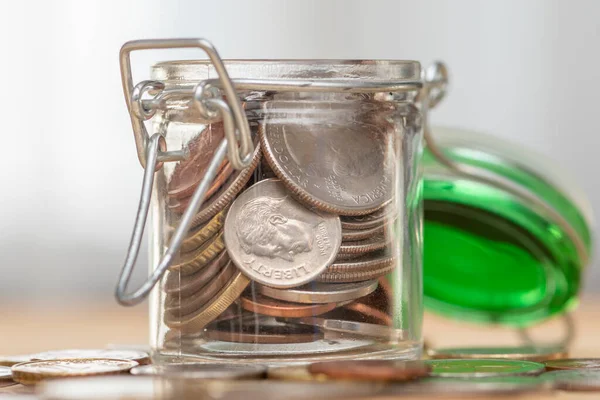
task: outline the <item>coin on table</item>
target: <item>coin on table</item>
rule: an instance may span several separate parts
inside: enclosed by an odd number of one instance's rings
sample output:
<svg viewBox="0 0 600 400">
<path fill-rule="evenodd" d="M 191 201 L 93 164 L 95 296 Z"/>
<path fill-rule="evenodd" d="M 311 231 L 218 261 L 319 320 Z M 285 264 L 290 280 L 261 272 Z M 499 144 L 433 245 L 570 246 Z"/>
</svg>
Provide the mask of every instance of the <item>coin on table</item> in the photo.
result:
<svg viewBox="0 0 600 400">
<path fill-rule="evenodd" d="M 167 193 L 169 197 L 182 198 L 191 196 L 205 174 L 208 167 L 213 156 L 224 137 L 224 127 L 222 122 L 217 122 L 209 125 L 194 138 L 190 141 L 188 148 L 190 156 L 175 167 L 170 181 L 168 185 Z M 229 162 L 225 161 L 221 167 L 219 172 L 207 194 L 207 197 L 217 189 L 214 187 L 227 178 L 233 171 Z"/>
<path fill-rule="evenodd" d="M 588 369 L 600 369 L 600 358 L 574 358 L 570 359 L 558 359 L 550 360 L 545 362 L 546 368 L 548 371 L 561 370 Z"/>
<path fill-rule="evenodd" d="M 188 315 L 200 309 L 216 297 L 219 292 L 223 289 L 236 273 L 236 269 L 230 261 L 225 267 L 220 270 L 214 279 L 206 286 L 190 296 L 182 296 L 178 293 L 174 293 L 167 295 L 165 302 L 165 312 L 175 318 L 179 317 L 184 318 Z"/>
<path fill-rule="evenodd" d="M 112 359 L 132 360 L 141 365 L 150 363 L 150 358 L 148 353 L 143 351 L 129 350 L 99 349 L 66 349 L 62 350 L 57 350 L 49 351 L 33 354 L 31 356 L 31 361 L 44 360 L 69 359 L 107 358 Z"/>
<path fill-rule="evenodd" d="M 234 172 L 215 194 L 204 201 L 200 209 L 194 216 L 191 223 L 192 228 L 197 227 L 207 222 L 218 213 L 226 208 L 246 185 L 250 179 L 260 160 L 261 155 L 260 146 L 256 144 L 251 163 L 247 168 Z M 192 196 L 181 200 L 171 199 L 168 204 L 169 209 L 182 214 L 190 203 Z"/>
<path fill-rule="evenodd" d="M 307 365 L 302 365 L 298 366 L 292 366 L 274 367 L 270 367 L 267 372 L 267 378 L 277 380 L 305 381 L 324 381 L 328 379 L 324 376 L 314 375 L 309 372 Z"/>
<path fill-rule="evenodd" d="M 171 378 L 194 379 L 198 380 L 211 379 L 236 380 L 243 379 L 261 379 L 265 377 L 267 369 L 264 365 L 252 364 L 196 363 L 178 363 L 179 364 L 148 365 L 136 367 L 131 370 L 131 375 L 150 375 Z"/>
<path fill-rule="evenodd" d="M 538 375 L 545 371 L 544 364 L 530 361 L 490 359 L 444 359 L 440 360 L 425 360 L 432 368 L 430 375 L 436 377 L 461 378 L 473 378 L 503 376 L 516 375 Z"/>
<path fill-rule="evenodd" d="M 309 365 L 308 370 L 313 374 L 322 374 L 333 379 L 356 380 L 379 381 L 407 381 L 427 376 L 431 370 L 432 367 L 422 361 L 415 360 L 411 361 L 389 360 L 346 360 L 342 361 L 335 361 L 319 362 Z"/>
<path fill-rule="evenodd" d="M 276 317 L 305 317 L 323 314 L 332 310 L 339 305 L 336 303 L 306 304 L 300 303 L 293 303 L 274 299 L 258 294 L 252 295 L 248 294 L 241 297 L 240 305 L 246 310 L 259 314 Z"/>
<path fill-rule="evenodd" d="M 225 248 L 225 244 L 223 240 L 223 232 L 219 232 L 202 246 L 190 253 L 184 253 L 174 260 L 172 265 L 169 268 L 170 271 L 177 271 L 184 275 L 191 275 L 200 270 L 217 257 Z"/>
<path fill-rule="evenodd" d="M 592 369 L 576 369 L 574 370 L 559 370 L 548 372 L 542 375 L 541 379 L 552 384 L 555 389 L 571 391 L 600 391 L 600 370 Z"/>
<path fill-rule="evenodd" d="M 0 355 L 0 366 L 5 366 L 9 367 L 11 366 L 19 363 L 31 361 L 31 355 L 27 354 L 28 355 L 18 355 L 4 356 Z"/>
<path fill-rule="evenodd" d="M 330 119 L 318 125 L 307 125 L 304 118 L 283 119 L 279 117 L 273 120 L 267 117 L 260 127 L 259 133 L 265 157 L 275 173 L 295 196 L 303 202 L 327 212 L 344 215 L 359 215 L 371 213 L 387 204 L 392 199 L 393 186 L 394 156 L 390 149 L 395 135 L 384 127 L 355 120 L 352 124 L 337 124 Z M 308 113 L 306 117 L 311 118 L 317 114 L 307 106 L 304 110 L 298 109 L 293 112 Z"/>
<path fill-rule="evenodd" d="M 164 322 L 169 328 L 177 330 L 187 334 L 201 332 L 204 327 L 217 318 L 230 306 L 239 298 L 250 282 L 251 281 L 237 270 L 231 280 L 201 309 L 191 314 L 184 317 L 178 316 L 172 316 L 165 312 Z"/>
<path fill-rule="evenodd" d="M 321 304 L 334 302 L 339 303 L 353 300 L 367 295 L 373 292 L 378 286 L 378 281 L 369 281 L 354 283 L 337 284 L 329 283 L 311 283 L 298 288 L 283 290 L 261 285 L 255 285 L 258 292 L 264 295 L 275 299 L 292 302 L 312 304 L 317 303 Z"/>
<path fill-rule="evenodd" d="M 246 276 L 255 281 L 271 287 L 280 288 L 296 287 L 313 280 L 324 271 L 327 266 L 333 262 L 341 244 L 341 230 L 339 216 L 324 214 L 309 210 L 292 198 L 279 180 L 267 179 L 255 184 L 241 194 L 232 204 L 225 221 L 224 236 L 227 250 L 234 263 Z"/>
<path fill-rule="evenodd" d="M 115 374 L 127 372 L 132 368 L 140 364 L 132 360 L 99 358 L 90 358 L 88 359 L 67 359 L 47 360 L 33 361 L 16 365 L 12 367 L 13 380 L 26 385 L 34 384 L 42 380 L 48 379 Z"/>
<path fill-rule="evenodd" d="M 183 241 L 180 248 L 182 253 L 188 253 L 199 248 L 212 238 L 222 229 L 227 209 L 226 207 L 216 215 L 208 222 L 204 225 L 200 226 L 188 233 L 188 236 Z"/>
<path fill-rule="evenodd" d="M 211 282 L 217 275 L 230 261 L 227 253 L 224 249 L 216 258 L 208 263 L 208 265 L 191 275 L 183 276 L 177 271 L 169 271 L 164 287 L 164 291 L 168 294 L 178 294 L 182 296 L 186 296 L 194 294 Z"/>
<path fill-rule="evenodd" d="M 11 368 L 4 366 L 0 366 L 0 382 L 7 381 L 11 381 L 12 379 L 12 375 Z"/>
<path fill-rule="evenodd" d="M 438 359 L 509 359 L 518 360 L 541 361 L 556 359 L 566 356 L 566 352 L 565 348 L 547 347 L 518 346 L 514 347 L 461 347 L 432 349 L 427 353 L 431 358 Z M 600 368 L 600 361 L 598 365 Z"/>
<path fill-rule="evenodd" d="M 62 379 L 47 381 L 43 382 L 36 388 L 44 400 L 107 400 L 111 399 L 144 400 L 150 400 L 175 398 L 171 396 L 171 385 L 166 381 L 152 377 L 121 375 L 116 376 L 80 377 L 76 379 Z"/>
</svg>

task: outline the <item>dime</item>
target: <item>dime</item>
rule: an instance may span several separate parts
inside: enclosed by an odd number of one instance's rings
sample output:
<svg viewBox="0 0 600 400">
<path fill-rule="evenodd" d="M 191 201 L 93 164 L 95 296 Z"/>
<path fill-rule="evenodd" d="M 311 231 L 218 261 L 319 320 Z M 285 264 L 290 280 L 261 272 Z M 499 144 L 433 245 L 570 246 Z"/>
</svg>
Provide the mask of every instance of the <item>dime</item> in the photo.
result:
<svg viewBox="0 0 600 400">
<path fill-rule="evenodd" d="M 322 374 L 330 378 L 335 379 L 378 381 L 407 381 L 427 376 L 432 367 L 421 361 L 415 360 L 411 361 L 389 360 L 348 360 L 346 361 L 337 361 L 319 362 L 309 365 L 308 370 L 313 374 Z"/>
<path fill-rule="evenodd" d="M 311 105 L 295 105 L 288 103 L 286 107 L 307 107 L 293 111 L 306 114 L 303 118 L 289 118 L 283 119 L 278 116 L 266 118 L 258 130 L 266 159 L 275 173 L 300 200 L 324 211 L 344 215 L 359 215 L 371 213 L 387 204 L 392 199 L 393 183 L 392 174 L 394 161 L 393 152 L 389 150 L 393 144 L 394 134 L 383 126 L 361 122 L 356 117 L 350 126 L 346 121 L 340 123 L 330 117 L 319 116 Z M 307 125 L 305 118 L 327 118 L 320 122 L 316 120 Z"/>
<path fill-rule="evenodd" d="M 223 287 L 219 293 L 200 310 L 184 318 L 180 317 L 175 318 L 166 313 L 164 320 L 166 325 L 172 329 L 178 330 L 184 333 L 193 333 L 200 332 L 203 328 L 222 314 L 239 297 L 251 281 L 239 272 L 235 272 L 233 278 Z"/>
<path fill-rule="evenodd" d="M 355 216 L 340 216 L 341 221 L 342 229 L 347 230 L 361 230 L 375 228 L 383 225 L 391 214 L 387 207 L 384 207 L 370 214 Z"/>
<path fill-rule="evenodd" d="M 341 262 L 336 261 L 331 265 L 327 267 L 326 272 L 329 273 L 344 273 L 363 272 L 382 269 L 394 265 L 397 260 L 393 257 L 385 255 L 365 255 L 358 258 L 350 260 L 345 260 Z"/>
<path fill-rule="evenodd" d="M 54 381 L 48 381 L 44 382 L 36 388 L 44 400 L 107 400 L 112 399 L 149 400 L 175 398 L 170 391 L 173 388 L 167 383 L 152 377 L 145 377 L 125 375 L 110 376 L 88 377 L 80 377 L 76 379 L 62 379 Z"/>
<path fill-rule="evenodd" d="M 353 270 L 349 269 L 345 272 L 334 272 L 326 271 L 317 278 L 317 282 L 340 283 L 359 282 L 369 280 L 376 279 L 386 275 L 396 268 L 396 261 L 392 258 L 385 263 L 383 263 L 378 266 L 371 269 L 357 270 Z M 360 265 L 360 263 L 347 262 L 345 266 L 343 263 L 334 265 L 345 267 L 349 264 L 352 265 Z"/>
<path fill-rule="evenodd" d="M 252 160 L 249 166 L 242 170 L 234 172 L 228 180 L 224 183 L 219 191 L 209 198 L 206 199 L 198 212 L 193 218 L 190 226 L 196 227 L 207 222 L 219 212 L 227 207 L 244 187 L 250 179 L 260 160 L 261 154 L 260 147 L 257 143 Z M 171 199 L 168 206 L 172 211 L 183 213 L 187 207 L 192 197 L 179 201 Z"/>
<path fill-rule="evenodd" d="M 167 277 L 164 289 L 167 294 L 179 294 L 182 296 L 187 296 L 197 292 L 211 282 L 218 272 L 222 270 L 230 261 L 227 253 L 224 249 L 220 254 L 205 267 L 191 275 L 183 276 L 176 271 L 170 271 Z"/>
<path fill-rule="evenodd" d="M 11 368 L 4 366 L 0 366 L 0 382 L 7 381 L 12 381 L 12 375 Z"/>
<path fill-rule="evenodd" d="M 266 296 L 276 299 L 290 302 L 311 304 L 318 303 L 340 303 L 356 299 L 367 295 L 373 292 L 377 287 L 377 281 L 362 282 L 347 284 L 334 284 L 312 283 L 299 288 L 285 290 L 275 289 L 271 287 L 260 285 L 256 285 L 257 291 Z"/>
<path fill-rule="evenodd" d="M 308 326 L 294 325 L 285 323 L 267 322 L 264 320 L 260 320 L 256 323 L 240 323 L 234 319 L 227 321 L 220 321 L 207 328 L 203 336 L 208 339 L 229 342 L 233 342 L 263 344 L 292 344 L 312 342 L 322 339 L 322 333 Z"/>
<path fill-rule="evenodd" d="M 272 299 L 258 294 L 253 296 L 249 295 L 241 297 L 241 305 L 245 310 L 268 316 L 279 317 L 304 317 L 318 315 L 325 313 L 332 310 L 337 307 L 337 303 L 311 304 L 293 303 Z"/>
<path fill-rule="evenodd" d="M 210 262 L 225 249 L 225 244 L 223 240 L 223 232 L 220 232 L 212 239 L 207 242 L 199 249 L 191 253 L 185 253 L 180 255 L 169 268 L 170 271 L 180 271 L 182 275 L 189 275 L 193 274 L 205 266 Z"/>
<path fill-rule="evenodd" d="M 383 249 L 391 242 L 391 235 L 387 235 L 384 233 L 380 233 L 369 238 L 362 240 L 353 242 L 347 241 L 342 243 L 338 251 L 342 254 L 346 253 L 357 254 L 361 254 L 368 253 Z"/>
<path fill-rule="evenodd" d="M 150 358 L 148 353 L 143 351 L 129 350 L 96 349 L 95 349 L 66 349 L 62 350 L 57 350 L 49 351 L 33 354 L 30 356 L 32 361 L 44 360 L 71 359 L 107 358 L 112 359 L 131 360 L 135 361 L 139 364 L 146 364 L 150 363 Z"/>
<path fill-rule="evenodd" d="M 554 388 L 557 389 L 571 391 L 600 391 L 600 370 L 592 369 L 581 369 L 577 370 L 558 370 L 546 373 L 541 376 L 544 381 L 552 383 Z"/>
<path fill-rule="evenodd" d="M 197 380 L 216 379 L 232 380 L 241 379 L 261 379 L 265 377 L 267 370 L 265 366 L 254 364 L 222 364 L 200 363 L 186 363 L 184 364 L 178 363 L 176 364 L 148 365 L 135 367 L 130 371 L 132 375 L 150 375 L 171 378 L 193 379 Z"/>
<path fill-rule="evenodd" d="M 346 230 L 342 228 L 342 241 L 358 241 L 370 238 L 370 237 L 383 234 L 385 226 L 381 225 L 382 226 L 375 226 L 377 227 L 358 230 Z"/>
<path fill-rule="evenodd" d="M 545 362 L 546 368 L 548 371 L 563 370 L 586 369 L 600 369 L 600 359 L 596 358 L 581 358 L 577 359 L 555 359 Z"/>
<path fill-rule="evenodd" d="M 381 338 L 390 341 L 395 341 L 402 340 L 405 336 L 403 331 L 398 329 L 394 329 L 376 324 L 337 319 L 314 317 L 304 317 L 306 318 L 285 319 L 285 321 L 298 324 L 319 327 L 326 331 L 331 331 L 350 335 Z"/>
<path fill-rule="evenodd" d="M 427 353 L 431 358 L 438 359 L 510 359 L 517 360 L 542 361 L 565 357 L 566 353 L 565 349 L 551 348 L 545 348 L 526 346 L 520 346 L 518 347 L 487 347 L 447 348 L 432 349 Z M 600 367 L 600 361 L 597 366 Z M 557 360 L 560 362 L 565 360 Z"/>
<path fill-rule="evenodd" d="M 200 309 L 215 297 L 222 289 L 229 282 L 236 272 L 236 269 L 230 261 L 225 267 L 221 269 L 217 275 L 207 286 L 190 296 L 180 296 L 177 292 L 167 296 L 165 303 L 165 312 L 173 318 L 185 318 L 189 315 Z"/>
<path fill-rule="evenodd" d="M 183 198 L 192 195 L 195 189 L 200 182 L 206 171 L 214 154 L 224 137 L 224 128 L 222 122 L 217 122 L 209 125 L 193 139 L 190 142 L 188 146 L 190 157 L 177 165 L 174 170 L 168 186 L 168 196 L 178 198 Z M 224 162 L 220 170 L 228 170 L 230 174 L 232 170 L 228 162 Z"/>
<path fill-rule="evenodd" d="M 241 194 L 232 204 L 225 221 L 224 232 L 226 247 L 231 259 L 243 273 L 254 281 L 276 288 L 286 288 L 295 287 L 313 280 L 334 260 L 341 242 L 341 229 L 338 215 L 322 214 L 309 210 L 293 199 L 279 180 L 267 179 L 255 184 Z"/>
<path fill-rule="evenodd" d="M 13 355 L 11 356 L 0 356 L 0 366 L 5 366 L 9 367 L 11 366 L 19 363 L 31 361 L 31 355 Z"/>
<path fill-rule="evenodd" d="M 203 225 L 190 232 L 188 237 L 182 242 L 181 249 L 182 253 L 187 253 L 197 249 L 200 247 L 213 237 L 222 229 L 227 209 L 224 209 L 216 215 L 205 225 Z"/>
<path fill-rule="evenodd" d="M 458 378 L 474 378 L 517 375 L 538 375 L 544 371 L 544 365 L 536 362 L 527 361 L 509 360 L 487 359 L 482 360 L 478 359 L 445 359 L 443 360 L 425 360 L 432 368 L 431 376 L 439 377 Z"/>
<path fill-rule="evenodd" d="M 116 374 L 126 372 L 139 364 L 131 360 L 98 358 L 91 358 L 87 359 L 70 359 L 50 360 L 34 361 L 18 364 L 12 367 L 13 380 L 26 385 L 33 384 L 45 379 L 99 375 Z"/>
</svg>

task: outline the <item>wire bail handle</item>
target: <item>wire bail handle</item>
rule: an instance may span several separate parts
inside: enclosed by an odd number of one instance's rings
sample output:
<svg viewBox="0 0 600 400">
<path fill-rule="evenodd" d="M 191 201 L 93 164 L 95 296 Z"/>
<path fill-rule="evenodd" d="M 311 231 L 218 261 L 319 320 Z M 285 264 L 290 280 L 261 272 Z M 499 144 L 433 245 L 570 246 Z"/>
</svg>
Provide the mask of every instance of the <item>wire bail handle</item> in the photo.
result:
<svg viewBox="0 0 600 400">
<path fill-rule="evenodd" d="M 178 251 L 193 221 L 193 217 L 201 207 L 210 184 L 216 175 L 226 155 L 234 168 L 243 169 L 249 165 L 254 148 L 250 133 L 250 129 L 239 99 L 222 61 L 216 50 L 211 43 L 203 39 L 157 39 L 127 42 L 121 49 L 120 56 L 121 73 L 124 93 L 134 132 L 138 157 L 144 169 L 144 173 L 140 200 L 129 247 L 116 289 L 116 299 L 122 305 L 131 306 L 143 301 L 167 270 Z M 171 49 L 175 48 L 198 48 L 206 52 L 219 77 L 219 88 L 210 81 L 202 81 L 195 87 L 193 95 L 193 105 L 197 107 L 201 115 L 209 120 L 222 119 L 226 136 L 218 146 L 204 176 L 193 194 L 189 205 L 185 211 L 168 248 L 149 278 L 136 290 L 131 293 L 125 293 L 138 256 L 150 205 L 155 170 L 160 168 L 161 162 L 181 160 L 185 158 L 187 153 L 183 151 L 160 151 L 159 147 L 164 144 L 164 138 L 160 132 L 156 133 L 149 137 L 143 122 L 154 115 L 155 109 L 145 107 L 141 97 L 146 93 L 158 97 L 165 89 L 165 84 L 157 81 L 143 81 L 134 87 L 131 74 L 130 53 L 135 50 L 158 49 Z M 221 94 L 221 87 L 225 94 L 227 102 Z"/>
</svg>

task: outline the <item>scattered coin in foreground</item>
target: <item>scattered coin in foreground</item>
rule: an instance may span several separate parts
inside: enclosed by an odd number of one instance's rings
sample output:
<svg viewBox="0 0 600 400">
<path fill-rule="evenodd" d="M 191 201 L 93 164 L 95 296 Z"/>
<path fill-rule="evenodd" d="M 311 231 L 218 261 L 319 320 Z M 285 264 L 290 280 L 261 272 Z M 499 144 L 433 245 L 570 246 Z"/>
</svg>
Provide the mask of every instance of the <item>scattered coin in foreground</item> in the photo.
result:
<svg viewBox="0 0 600 400">
<path fill-rule="evenodd" d="M 563 370 L 591 369 L 600 369 L 600 358 L 581 358 L 579 359 L 562 359 L 552 360 L 545 362 L 546 368 L 548 371 Z"/>
<path fill-rule="evenodd" d="M 4 356 L 0 356 L 0 366 L 4 366 L 9 367 L 16 364 L 31 361 L 31 355 L 27 354 L 28 355 L 20 355 Z"/>
<path fill-rule="evenodd" d="M 580 370 L 559 370 L 546 373 L 542 375 L 542 379 L 547 382 L 552 382 L 554 389 L 573 391 L 600 391 L 600 370 L 587 369 L 589 370 L 578 369 Z"/>
<path fill-rule="evenodd" d="M 351 360 L 345 361 L 318 362 L 310 365 L 307 369 L 313 374 L 323 374 L 330 378 L 335 379 L 377 381 L 407 381 L 427 376 L 432 368 L 422 361 L 417 360 L 411 361 L 387 360 Z"/>
<path fill-rule="evenodd" d="M 161 376 L 169 378 L 177 378 L 201 380 L 206 379 L 222 379 L 227 380 L 250 379 L 261 379 L 265 377 L 266 373 L 266 367 L 258 365 L 240 364 L 218 364 L 196 363 L 191 363 L 187 364 L 145 365 L 136 367 L 131 370 L 131 375 L 142 375 Z"/>
<path fill-rule="evenodd" d="M 506 359 L 536 361 L 543 361 L 561 358 L 565 357 L 567 353 L 564 348 L 546 347 L 519 346 L 517 347 L 492 347 L 442 348 L 429 350 L 428 355 L 435 359 Z M 600 368 L 600 359 L 598 365 Z"/>
<path fill-rule="evenodd" d="M 11 381 L 12 379 L 12 375 L 11 368 L 4 366 L 0 366 L 0 382 L 7 381 Z"/>
<path fill-rule="evenodd" d="M 425 360 L 424 362 L 432 367 L 431 376 L 439 377 L 458 378 L 475 378 L 518 375 L 537 375 L 541 373 L 545 370 L 544 364 L 528 361 L 489 359 L 444 359 L 442 360 Z"/>
<path fill-rule="evenodd" d="M 151 400 L 169 398 L 170 392 L 170 388 L 159 380 L 149 377 L 121 375 L 122 376 L 112 376 L 92 377 L 72 379 L 61 379 L 44 382 L 38 387 L 38 391 L 44 400 L 97 400 L 120 399 Z"/>
<path fill-rule="evenodd" d="M 115 374 L 126 372 L 139 364 L 131 360 L 92 358 L 90 359 L 72 359 L 33 361 L 16 365 L 12 367 L 13 380 L 26 385 L 34 384 L 42 380 L 59 378 L 89 376 Z"/>
<path fill-rule="evenodd" d="M 62 350 L 56 350 L 43 352 L 30 355 L 31 361 L 44 360 L 71 359 L 85 359 L 98 358 L 109 359 L 132 360 L 142 365 L 150 363 L 150 358 L 148 353 L 143 351 L 131 350 L 98 349 L 97 349 L 66 349 Z"/>
</svg>

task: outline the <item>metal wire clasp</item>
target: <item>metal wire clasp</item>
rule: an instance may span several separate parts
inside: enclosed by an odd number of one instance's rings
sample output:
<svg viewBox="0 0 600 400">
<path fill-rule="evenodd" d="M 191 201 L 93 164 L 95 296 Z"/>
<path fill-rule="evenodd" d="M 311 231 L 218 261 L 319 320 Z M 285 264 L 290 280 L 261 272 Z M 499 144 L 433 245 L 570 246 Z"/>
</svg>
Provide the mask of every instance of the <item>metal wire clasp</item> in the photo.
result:
<svg viewBox="0 0 600 400">
<path fill-rule="evenodd" d="M 194 216 L 201 207 L 210 184 L 214 179 L 226 155 L 234 168 L 243 169 L 249 165 L 254 148 L 248 123 L 240 101 L 225 68 L 222 60 L 211 43 L 203 39 L 159 39 L 127 42 L 121 49 L 120 55 L 121 73 L 124 93 L 134 132 L 138 157 L 144 169 L 144 174 L 141 195 L 133 231 L 127 254 L 116 289 L 116 298 L 121 305 L 134 305 L 140 302 L 147 296 L 169 267 L 191 226 Z M 173 48 L 199 48 L 207 54 L 217 72 L 219 87 L 215 86 L 212 81 L 202 81 L 194 89 L 193 102 L 202 116 L 209 120 L 221 119 L 224 125 L 225 137 L 217 148 L 202 180 L 196 189 L 166 252 L 149 278 L 138 289 L 131 293 L 126 293 L 127 288 L 140 248 L 151 199 L 154 172 L 162 162 L 182 160 L 187 154 L 181 150 L 160 152 L 159 145 L 165 141 L 160 133 L 156 133 L 150 138 L 143 122 L 154 115 L 156 109 L 146 106 L 151 103 L 142 101 L 142 97 L 147 94 L 159 97 L 166 87 L 162 82 L 152 81 L 143 81 L 134 87 L 131 74 L 130 53 L 135 50 Z M 224 91 L 225 101 L 221 92 Z"/>
</svg>

